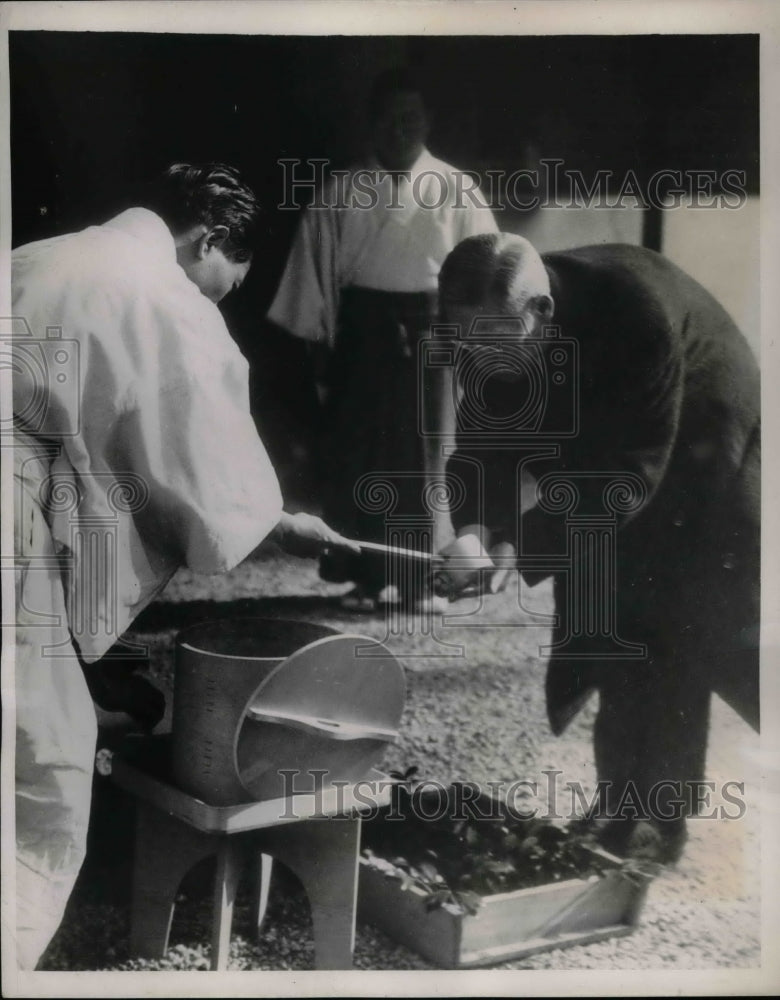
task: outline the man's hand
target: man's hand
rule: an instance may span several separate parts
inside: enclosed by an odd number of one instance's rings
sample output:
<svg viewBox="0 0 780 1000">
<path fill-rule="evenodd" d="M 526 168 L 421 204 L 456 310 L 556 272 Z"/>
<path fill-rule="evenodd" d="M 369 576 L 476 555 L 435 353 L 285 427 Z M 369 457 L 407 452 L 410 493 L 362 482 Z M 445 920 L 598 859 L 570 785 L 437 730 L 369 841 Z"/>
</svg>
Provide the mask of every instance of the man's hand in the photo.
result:
<svg viewBox="0 0 780 1000">
<path fill-rule="evenodd" d="M 437 594 L 445 595 L 453 599 L 469 587 L 479 582 L 482 571 L 493 566 L 489 553 L 483 544 L 483 540 L 489 541 L 489 532 L 480 525 L 473 525 L 462 529 L 458 537 L 438 554 L 445 560 L 445 564 L 434 573 L 434 589 Z"/>
<path fill-rule="evenodd" d="M 272 536 L 285 551 L 292 555 L 313 558 L 318 556 L 326 549 L 332 548 L 345 550 L 359 554 L 361 549 L 354 543 L 346 539 L 328 526 L 321 518 L 302 512 L 294 514 L 283 512 Z"/>
<path fill-rule="evenodd" d="M 445 560 L 444 566 L 437 570 L 434 577 L 434 588 L 437 593 L 446 595 L 453 599 L 475 586 L 490 594 L 499 593 L 505 588 L 514 565 L 516 550 L 509 542 L 500 542 L 488 551 L 484 545 L 490 543 L 490 532 L 481 526 L 475 525 L 462 530 L 458 538 L 439 553 Z M 485 571 L 493 569 L 491 573 Z"/>
</svg>

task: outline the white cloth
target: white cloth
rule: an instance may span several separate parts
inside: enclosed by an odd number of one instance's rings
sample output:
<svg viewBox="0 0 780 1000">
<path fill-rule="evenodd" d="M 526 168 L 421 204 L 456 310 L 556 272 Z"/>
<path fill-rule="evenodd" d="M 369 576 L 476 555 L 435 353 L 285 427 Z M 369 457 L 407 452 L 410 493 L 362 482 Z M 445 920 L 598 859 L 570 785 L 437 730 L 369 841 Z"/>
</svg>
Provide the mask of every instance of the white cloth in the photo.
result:
<svg viewBox="0 0 780 1000">
<path fill-rule="evenodd" d="M 304 339 L 334 345 L 340 289 L 353 286 L 381 291 L 404 292 L 436 291 L 440 267 L 450 251 L 466 237 L 497 230 L 495 219 L 472 178 L 424 150 L 407 176 L 395 181 L 374 162 L 351 170 L 345 178 L 331 178 L 321 193 L 322 207 L 311 207 L 303 214 L 278 291 L 267 316 L 271 321 Z"/>
<path fill-rule="evenodd" d="M 16 719 L 17 958 L 23 968 L 34 968 L 60 921 L 85 853 L 96 733 L 95 715 L 71 636 L 89 662 L 102 656 L 181 564 L 206 573 L 227 570 L 249 553 L 278 522 L 282 505 L 277 479 L 248 412 L 248 369 L 215 305 L 205 298 L 177 263 L 174 242 L 162 219 L 145 209 L 131 209 L 103 226 L 23 247 L 13 253 L 12 290 L 16 323 L 13 361 L 14 415 L 21 428 L 15 441 Z"/>
<path fill-rule="evenodd" d="M 47 515 L 55 541 L 68 552 L 66 599 L 71 630 L 87 662 L 101 657 L 182 564 L 202 573 L 226 571 L 247 555 L 278 522 L 282 505 L 278 482 L 248 409 L 248 366 L 228 332 L 219 309 L 201 293 L 177 262 L 173 239 L 165 223 L 151 211 L 134 207 L 104 225 L 22 247 L 14 252 L 12 278 L 15 333 L 14 411 L 34 436 L 50 438 L 62 447 L 51 469 Z"/>
<path fill-rule="evenodd" d="M 55 545 L 38 501 L 39 486 L 49 473 L 49 462 L 34 442 L 21 436 L 14 445 L 16 499 L 14 503 L 16 607 L 16 640 L 14 649 L 16 708 L 16 942 L 18 966 L 33 970 L 61 920 L 85 854 L 97 727 L 95 714 L 79 662 L 70 640 L 64 597 Z"/>
</svg>

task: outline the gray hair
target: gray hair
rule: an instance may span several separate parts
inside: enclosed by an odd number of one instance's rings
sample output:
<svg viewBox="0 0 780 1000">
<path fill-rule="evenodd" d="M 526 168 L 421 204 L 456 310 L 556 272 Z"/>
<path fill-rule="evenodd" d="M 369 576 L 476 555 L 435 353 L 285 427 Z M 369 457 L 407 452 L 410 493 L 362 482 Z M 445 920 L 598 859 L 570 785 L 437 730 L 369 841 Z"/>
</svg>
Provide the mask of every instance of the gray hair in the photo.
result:
<svg viewBox="0 0 780 1000">
<path fill-rule="evenodd" d="M 444 261 L 439 277 L 440 298 L 445 311 L 447 305 L 491 306 L 508 315 L 521 315 L 537 297 L 550 295 L 549 277 L 539 254 L 529 241 L 520 236 L 507 233 L 491 233 L 469 237 L 457 245 Z"/>
</svg>

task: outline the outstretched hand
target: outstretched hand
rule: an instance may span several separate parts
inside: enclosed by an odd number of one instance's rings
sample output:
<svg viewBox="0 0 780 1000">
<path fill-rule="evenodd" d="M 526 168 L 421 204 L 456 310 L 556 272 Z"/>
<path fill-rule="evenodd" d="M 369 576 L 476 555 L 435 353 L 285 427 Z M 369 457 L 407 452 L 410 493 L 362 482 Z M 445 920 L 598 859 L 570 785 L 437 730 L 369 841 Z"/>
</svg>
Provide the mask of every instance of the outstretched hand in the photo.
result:
<svg viewBox="0 0 780 1000">
<path fill-rule="evenodd" d="M 507 542 L 500 542 L 487 551 L 477 533 L 462 535 L 439 552 L 445 564 L 434 573 L 434 588 L 436 593 L 454 599 L 473 589 L 495 595 L 504 590 L 514 565 L 516 553 L 514 546 Z"/>
<path fill-rule="evenodd" d="M 313 558 L 317 557 L 326 549 L 340 549 L 360 554 L 360 547 L 342 536 L 326 524 L 320 517 L 303 512 L 292 514 L 283 512 L 274 532 L 274 538 L 286 552 L 294 556 Z"/>
<path fill-rule="evenodd" d="M 434 589 L 436 593 L 454 599 L 467 589 L 478 583 L 483 571 L 492 567 L 493 563 L 481 540 L 480 533 L 475 531 L 462 534 L 442 550 L 439 555 L 445 562 L 434 574 Z"/>
</svg>

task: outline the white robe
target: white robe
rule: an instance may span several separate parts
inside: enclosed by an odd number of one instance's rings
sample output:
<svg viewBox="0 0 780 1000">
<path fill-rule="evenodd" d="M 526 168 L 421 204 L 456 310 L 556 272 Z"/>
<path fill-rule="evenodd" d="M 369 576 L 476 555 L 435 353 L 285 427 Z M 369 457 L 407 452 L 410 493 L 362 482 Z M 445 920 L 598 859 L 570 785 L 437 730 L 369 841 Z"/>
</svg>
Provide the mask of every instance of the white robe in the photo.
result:
<svg viewBox="0 0 780 1000">
<path fill-rule="evenodd" d="M 62 447 L 51 468 L 47 517 L 55 540 L 68 556 L 66 599 L 72 633 L 88 663 L 102 656 L 181 565 L 207 573 L 226 571 L 243 559 L 278 522 L 282 503 L 277 479 L 248 410 L 248 365 L 229 334 L 219 309 L 201 293 L 177 263 L 172 236 L 161 218 L 138 207 L 125 212 L 103 226 L 22 247 L 13 253 L 13 306 L 16 323 L 14 409 L 34 436 L 50 438 Z"/>
<path fill-rule="evenodd" d="M 352 169 L 345 178 L 330 178 L 318 201 L 303 214 L 276 296 L 268 313 L 269 319 L 301 338 L 334 346 L 340 289 L 352 286 L 390 292 L 436 291 L 441 264 L 452 249 L 466 237 L 497 231 L 495 219 L 472 178 L 424 150 L 406 178 L 402 177 L 394 188 L 392 178 L 374 161 Z"/>
<path fill-rule="evenodd" d="M 182 564 L 202 572 L 226 571 L 248 554 L 279 521 L 282 505 L 278 483 L 248 410 L 248 370 L 215 305 L 205 298 L 177 263 L 173 238 L 161 218 L 144 209 L 130 209 L 103 226 L 22 247 L 13 253 L 14 363 L 14 413 L 22 429 L 14 445 L 16 612 L 16 926 L 17 959 L 22 967 L 33 969 L 59 923 L 84 856 L 96 735 L 95 715 L 71 638 L 89 662 L 101 657 Z"/>
</svg>

